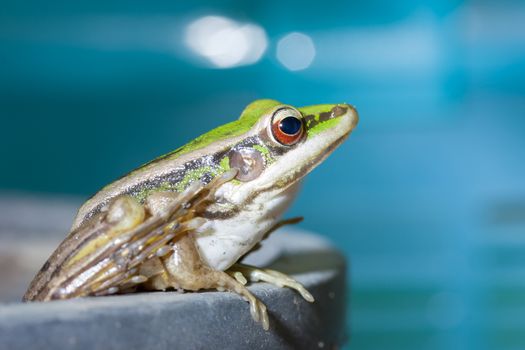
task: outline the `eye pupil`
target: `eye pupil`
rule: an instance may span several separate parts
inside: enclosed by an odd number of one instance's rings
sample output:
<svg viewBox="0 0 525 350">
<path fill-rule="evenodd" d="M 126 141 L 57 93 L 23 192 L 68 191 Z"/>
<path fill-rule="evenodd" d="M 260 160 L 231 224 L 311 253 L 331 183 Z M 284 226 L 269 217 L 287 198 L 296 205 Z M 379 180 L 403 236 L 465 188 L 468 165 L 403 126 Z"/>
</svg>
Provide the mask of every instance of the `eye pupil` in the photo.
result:
<svg viewBox="0 0 525 350">
<path fill-rule="evenodd" d="M 297 118 L 292 116 L 288 116 L 281 120 L 279 124 L 279 129 L 284 133 L 288 135 L 294 135 L 298 133 L 301 130 L 302 126 L 301 120 Z"/>
</svg>

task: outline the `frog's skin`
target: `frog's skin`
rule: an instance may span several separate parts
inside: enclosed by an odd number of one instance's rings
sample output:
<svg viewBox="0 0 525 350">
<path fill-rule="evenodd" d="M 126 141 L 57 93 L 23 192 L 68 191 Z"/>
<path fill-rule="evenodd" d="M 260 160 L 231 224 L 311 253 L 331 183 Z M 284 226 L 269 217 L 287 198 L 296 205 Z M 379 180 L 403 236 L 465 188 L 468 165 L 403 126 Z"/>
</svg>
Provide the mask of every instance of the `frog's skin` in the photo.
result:
<svg viewBox="0 0 525 350">
<path fill-rule="evenodd" d="M 273 100 L 257 100 L 246 107 L 239 119 L 204 134 L 182 147 L 150 162 L 105 187 L 88 200 L 79 210 L 72 227 L 72 231 L 36 277 L 25 296 L 24 300 L 46 300 L 78 296 L 110 294 L 132 282 L 151 289 L 175 288 L 185 290 L 196 290 L 206 288 L 226 289 L 239 293 L 250 301 L 252 314 L 267 330 L 268 320 L 265 307 L 244 287 L 245 279 L 266 281 L 298 290 L 310 302 L 314 298 L 297 282 L 289 277 L 272 270 L 261 270 L 236 263 L 240 258 L 251 250 L 278 225 L 281 216 L 296 195 L 300 180 L 345 140 L 357 124 L 358 118 L 354 108 L 346 104 L 329 104 L 309 106 L 296 109 Z M 103 265 L 94 258 L 110 245 L 118 253 L 128 259 L 126 278 L 112 284 L 108 282 L 101 287 Z M 135 270 L 129 268 L 130 254 L 120 242 L 126 237 L 133 243 L 135 232 L 145 233 L 163 225 L 163 244 L 153 247 L 153 238 L 141 242 L 140 249 L 151 247 L 152 252 L 147 258 L 143 257 Z M 280 131 L 286 117 L 293 117 L 292 129 L 300 122 L 300 128 L 293 137 Z M 115 270 L 122 269 L 113 254 L 107 257 Z M 148 220 L 158 219 L 154 227 Z M 168 231 L 176 237 L 166 236 Z"/>
</svg>

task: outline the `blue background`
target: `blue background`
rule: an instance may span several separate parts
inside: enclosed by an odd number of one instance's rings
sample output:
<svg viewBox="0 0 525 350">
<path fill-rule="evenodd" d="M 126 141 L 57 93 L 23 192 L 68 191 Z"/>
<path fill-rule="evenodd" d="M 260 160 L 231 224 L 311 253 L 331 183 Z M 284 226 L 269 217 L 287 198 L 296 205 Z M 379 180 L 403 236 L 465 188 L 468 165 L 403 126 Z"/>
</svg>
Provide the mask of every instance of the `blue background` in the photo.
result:
<svg viewBox="0 0 525 350">
<path fill-rule="evenodd" d="M 30 0 L 0 4 L 0 149 L 1 155 L 0 190 L 7 191 L 88 196 L 105 184 L 133 168 L 188 141 L 207 130 L 236 118 L 245 105 L 256 98 L 274 98 L 296 106 L 324 103 L 349 102 L 357 107 L 362 117 L 358 128 L 346 143 L 308 177 L 301 194 L 288 216 L 305 215 L 302 227 L 326 235 L 344 251 L 350 262 L 350 349 L 525 349 L 525 3 L 518 1 L 379 1 L 358 2 L 256 1 L 190 1 L 182 3 L 171 1 L 61 1 L 45 2 Z M 183 33 L 189 23 L 205 15 L 224 16 L 237 21 L 257 24 L 267 32 L 268 48 L 257 63 L 224 69 L 213 68 L 184 45 Z M 276 57 L 278 40 L 295 30 L 311 37 L 317 53 L 309 68 L 290 72 Z"/>
</svg>

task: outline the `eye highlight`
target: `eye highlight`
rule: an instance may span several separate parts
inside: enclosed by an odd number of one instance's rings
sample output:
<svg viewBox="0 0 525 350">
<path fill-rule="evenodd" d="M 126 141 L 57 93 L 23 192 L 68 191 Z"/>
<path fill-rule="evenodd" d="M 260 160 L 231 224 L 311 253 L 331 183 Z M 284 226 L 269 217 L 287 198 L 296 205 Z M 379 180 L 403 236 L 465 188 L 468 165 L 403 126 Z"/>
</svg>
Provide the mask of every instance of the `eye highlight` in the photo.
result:
<svg viewBox="0 0 525 350">
<path fill-rule="evenodd" d="M 302 137 L 304 132 L 303 119 L 299 112 L 290 108 L 284 108 L 276 111 L 274 114 L 272 119 L 271 130 L 273 137 L 282 145 L 290 146 L 298 142 Z"/>
</svg>

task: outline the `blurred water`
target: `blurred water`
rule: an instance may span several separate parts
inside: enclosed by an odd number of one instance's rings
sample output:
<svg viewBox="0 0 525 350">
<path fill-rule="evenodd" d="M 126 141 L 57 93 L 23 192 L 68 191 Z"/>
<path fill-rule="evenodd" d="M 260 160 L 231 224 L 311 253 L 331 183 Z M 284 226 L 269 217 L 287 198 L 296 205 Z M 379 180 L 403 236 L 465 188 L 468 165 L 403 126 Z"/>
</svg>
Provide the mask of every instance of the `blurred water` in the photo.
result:
<svg viewBox="0 0 525 350">
<path fill-rule="evenodd" d="M 179 3 L 163 1 L 138 4 L 110 1 L 42 4 L 35 1 L 4 4 L 0 19 L 0 147 L 3 165 L 0 175 L 0 190 L 87 195 L 129 170 L 184 143 L 211 128 L 236 118 L 244 106 L 255 98 L 270 97 L 298 106 L 326 102 L 348 102 L 356 105 L 362 118 L 358 129 L 347 142 L 307 179 L 302 193 L 289 215 L 305 215 L 303 227 L 326 234 L 346 253 L 351 264 L 350 349 L 525 349 L 525 258 L 525 52 L 525 5 L 517 1 L 407 1 L 389 2 L 376 0 L 363 4 L 340 1 L 309 4 L 303 1 L 225 2 L 219 6 L 210 1 Z M 262 28 L 267 45 L 258 62 L 248 62 L 250 50 L 239 31 L 228 39 L 237 54 L 222 62 L 233 62 L 231 68 L 220 68 L 185 45 L 187 25 L 198 19 L 210 15 L 227 17 L 234 28 Z M 299 42 L 284 56 L 277 54 L 279 41 L 295 31 L 310 38 L 315 50 L 309 67 L 292 71 L 287 69 L 304 61 L 307 48 Z"/>
</svg>

